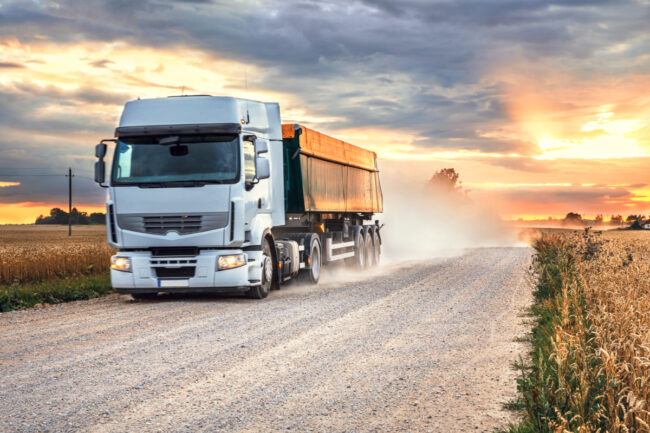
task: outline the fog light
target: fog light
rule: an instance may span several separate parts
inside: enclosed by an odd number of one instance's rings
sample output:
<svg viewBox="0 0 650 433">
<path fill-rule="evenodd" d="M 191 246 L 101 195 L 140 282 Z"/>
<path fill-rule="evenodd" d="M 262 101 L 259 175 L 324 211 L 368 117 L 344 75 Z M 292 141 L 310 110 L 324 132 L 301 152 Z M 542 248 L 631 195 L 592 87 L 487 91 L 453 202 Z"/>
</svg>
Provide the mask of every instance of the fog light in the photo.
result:
<svg viewBox="0 0 650 433">
<path fill-rule="evenodd" d="M 245 254 L 235 254 L 233 255 L 227 255 L 219 256 L 218 261 L 218 270 L 223 270 L 230 269 L 242 266 L 246 264 L 246 259 Z"/>
<path fill-rule="evenodd" d="M 113 256 L 112 258 L 111 256 L 111 269 L 114 269 L 120 271 L 127 272 L 131 272 L 131 262 L 130 258 L 117 256 Z"/>
</svg>

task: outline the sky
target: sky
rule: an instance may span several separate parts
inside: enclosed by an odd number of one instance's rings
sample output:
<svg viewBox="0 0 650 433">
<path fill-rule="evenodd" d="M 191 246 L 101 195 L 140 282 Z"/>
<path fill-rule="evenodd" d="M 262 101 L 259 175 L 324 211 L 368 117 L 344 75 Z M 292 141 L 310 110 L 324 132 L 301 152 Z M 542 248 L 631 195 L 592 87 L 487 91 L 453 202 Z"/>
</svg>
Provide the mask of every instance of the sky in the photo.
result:
<svg viewBox="0 0 650 433">
<path fill-rule="evenodd" d="M 92 182 L 93 147 L 101 138 L 111 138 L 126 100 L 184 94 L 224 95 L 279 102 L 283 121 L 301 123 L 377 152 L 385 179 L 399 178 L 420 185 L 440 168 L 455 167 L 471 197 L 508 219 L 559 217 L 572 210 L 586 215 L 650 214 L 650 0 L 512 0 L 298 1 L 142 0 L 26 1 L 0 0 L 0 223 L 26 223 L 55 206 L 67 206 L 67 168 L 72 166 L 74 206 L 90 211 L 102 210 L 106 192 Z"/>
</svg>

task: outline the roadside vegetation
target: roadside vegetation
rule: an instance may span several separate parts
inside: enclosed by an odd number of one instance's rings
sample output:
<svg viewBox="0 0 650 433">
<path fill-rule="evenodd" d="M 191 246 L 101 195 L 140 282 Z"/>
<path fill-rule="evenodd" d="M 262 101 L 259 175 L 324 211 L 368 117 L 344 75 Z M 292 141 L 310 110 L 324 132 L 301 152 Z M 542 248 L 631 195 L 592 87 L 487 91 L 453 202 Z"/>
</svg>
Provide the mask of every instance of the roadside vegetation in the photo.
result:
<svg viewBox="0 0 650 433">
<path fill-rule="evenodd" d="M 59 226 L 2 226 L 0 230 L 0 311 L 7 311 L 34 306 L 38 304 L 63 302 L 105 295 L 111 291 L 108 270 L 113 249 L 108 246 L 105 237 L 105 230 L 102 226 L 73 227 L 73 236 L 67 237 L 67 227 Z"/>
<path fill-rule="evenodd" d="M 523 411 L 523 419 L 519 424 L 510 427 L 509 432 L 650 432 L 650 414 L 647 401 L 650 397 L 650 237 L 648 233 L 616 231 L 599 234 L 581 233 L 543 233 L 534 243 L 536 255 L 531 269 L 536 280 L 535 301 L 531 309 L 534 325 L 531 336 L 532 349 L 530 359 L 516 366 L 522 374 L 518 383 L 519 399 L 510 406 Z"/>
</svg>

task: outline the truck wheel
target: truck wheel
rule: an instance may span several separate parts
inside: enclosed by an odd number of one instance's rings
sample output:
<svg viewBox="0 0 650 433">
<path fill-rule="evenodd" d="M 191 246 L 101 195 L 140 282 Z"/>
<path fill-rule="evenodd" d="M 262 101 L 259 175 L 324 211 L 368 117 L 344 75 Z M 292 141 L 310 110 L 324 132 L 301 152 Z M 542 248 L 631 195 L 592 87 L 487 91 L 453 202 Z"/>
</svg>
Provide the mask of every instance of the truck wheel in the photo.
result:
<svg viewBox="0 0 650 433">
<path fill-rule="evenodd" d="M 365 232 L 366 252 L 366 268 L 370 268 L 375 266 L 374 246 L 372 232 L 370 229 Z"/>
<path fill-rule="evenodd" d="M 132 296 L 134 300 L 148 300 L 157 298 L 157 292 L 153 293 L 132 293 L 131 296 Z"/>
<path fill-rule="evenodd" d="M 262 299 L 267 297 L 270 291 L 273 280 L 274 263 L 271 252 L 270 246 L 268 240 L 264 239 L 263 242 L 262 255 L 263 265 L 262 267 L 261 284 L 257 286 L 252 287 L 246 292 L 246 296 L 251 299 Z"/>
<path fill-rule="evenodd" d="M 373 230 L 372 233 L 373 242 L 374 250 L 374 265 L 379 265 L 381 256 L 381 242 L 378 234 L 376 230 Z"/>
<path fill-rule="evenodd" d="M 310 250 L 310 267 L 307 274 L 309 282 L 313 284 L 317 284 L 319 280 L 320 276 L 322 262 L 320 240 L 319 242 L 318 236 L 312 236 Z"/>
<path fill-rule="evenodd" d="M 309 268 L 306 268 L 301 274 L 300 281 L 311 284 L 317 284 L 320 278 L 320 274 L 322 265 L 322 252 L 320 242 L 318 235 L 312 235 L 309 248 L 310 254 L 309 256 L 310 262 Z"/>
<path fill-rule="evenodd" d="M 362 230 L 359 234 L 359 243 L 358 248 L 355 248 L 355 253 L 354 260 L 353 264 L 355 268 L 362 269 L 367 266 L 367 257 L 366 238 Z"/>
</svg>

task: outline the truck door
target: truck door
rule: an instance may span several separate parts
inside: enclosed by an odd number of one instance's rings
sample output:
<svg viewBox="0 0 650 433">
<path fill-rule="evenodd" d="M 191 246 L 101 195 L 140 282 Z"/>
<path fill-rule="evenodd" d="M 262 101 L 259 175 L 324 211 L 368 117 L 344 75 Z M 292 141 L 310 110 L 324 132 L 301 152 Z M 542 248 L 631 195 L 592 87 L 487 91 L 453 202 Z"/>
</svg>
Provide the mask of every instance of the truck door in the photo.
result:
<svg viewBox="0 0 650 433">
<path fill-rule="evenodd" d="M 244 140 L 243 144 L 244 162 L 244 169 L 246 189 L 245 194 L 245 230 L 250 230 L 254 219 L 258 213 L 268 211 L 269 209 L 269 186 L 270 182 L 267 180 L 258 180 L 256 170 L 256 156 L 257 158 L 255 143 L 251 140 Z"/>
</svg>

